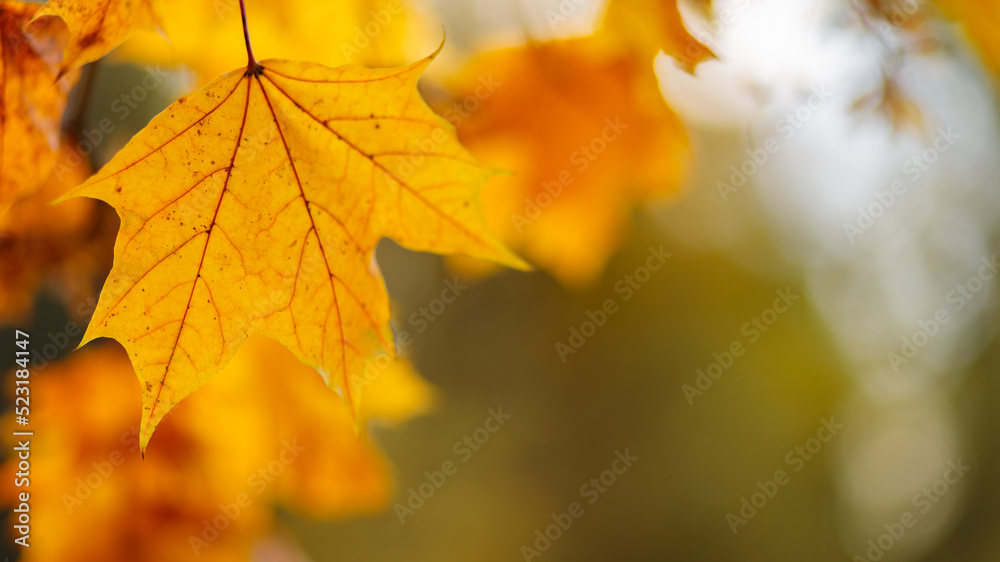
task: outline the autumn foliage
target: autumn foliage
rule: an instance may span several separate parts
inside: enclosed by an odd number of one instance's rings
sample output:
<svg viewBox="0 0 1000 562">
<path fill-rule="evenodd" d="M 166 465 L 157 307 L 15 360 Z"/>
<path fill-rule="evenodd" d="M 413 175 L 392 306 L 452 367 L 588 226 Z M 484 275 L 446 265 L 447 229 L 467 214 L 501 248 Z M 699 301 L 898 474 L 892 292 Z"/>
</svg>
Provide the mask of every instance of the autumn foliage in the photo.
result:
<svg viewBox="0 0 1000 562">
<path fill-rule="evenodd" d="M 646 203 L 680 193 L 692 171 L 691 146 L 683 124 L 662 94 L 653 61 L 662 53 L 688 74 L 716 61 L 716 53 L 685 24 L 685 14 L 711 14 L 710 1 L 608 0 L 592 35 L 535 40 L 445 62 L 449 41 L 404 2 L 375 0 L 328 1 L 52 0 L 45 4 L 1 0 L 0 13 L 0 321 L 12 325 L 30 320 L 36 295 L 50 292 L 83 329 L 81 348 L 54 362 L 37 384 L 36 422 L 49 429 L 37 444 L 37 486 L 57 491 L 37 503 L 38 548 L 28 553 L 32 560 L 179 560 L 195 552 L 205 560 L 246 559 L 250 543 L 273 527 L 275 506 L 326 518 L 383 510 L 393 494 L 391 469 L 366 429 L 370 421 L 401 422 L 430 409 L 435 393 L 412 369 L 393 333 L 391 300 L 375 256 L 378 243 L 388 238 L 407 250 L 445 255 L 453 271 L 482 275 L 501 269 L 540 270 L 571 290 L 582 290 L 597 281 L 628 235 L 632 215 Z M 81 150 L 80 125 L 94 72 L 110 61 L 185 67 L 192 92 L 176 98 L 104 162 Z M 1000 72 L 997 5 L 963 0 L 932 5 L 962 24 L 987 69 Z M 888 72 L 877 91 L 856 105 L 883 112 L 897 126 L 925 126 L 905 89 Z M 853 2 L 865 21 L 880 21 L 926 48 L 928 21 L 922 11 L 901 19 L 886 1 Z M 218 543 L 204 524 L 242 493 L 251 503 Z M 258 487 L 245 477 L 277 460 L 283 476 Z M 116 540 L 81 550 L 88 537 L 117 525 Z M 424 73 L 438 63 L 446 68 L 428 83 Z M 94 307 L 78 306 L 101 285 Z"/>
</svg>

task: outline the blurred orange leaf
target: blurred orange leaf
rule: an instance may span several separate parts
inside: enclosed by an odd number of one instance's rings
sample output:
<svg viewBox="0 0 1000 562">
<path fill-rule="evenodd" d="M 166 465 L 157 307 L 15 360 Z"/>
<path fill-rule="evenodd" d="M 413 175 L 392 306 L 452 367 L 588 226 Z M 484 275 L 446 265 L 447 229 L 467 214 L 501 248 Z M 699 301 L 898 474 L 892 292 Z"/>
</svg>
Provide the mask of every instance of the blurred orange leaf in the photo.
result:
<svg viewBox="0 0 1000 562">
<path fill-rule="evenodd" d="M 50 0 L 35 14 L 35 19 L 57 17 L 65 22 L 70 32 L 69 42 L 64 53 L 60 75 L 103 57 L 139 30 L 146 29 L 153 30 L 162 29 L 162 9 L 160 0 Z"/>
<path fill-rule="evenodd" d="M 604 21 L 605 28 L 635 46 L 642 55 L 650 60 L 661 50 L 678 61 L 685 70 L 692 72 L 699 63 L 716 57 L 714 53 L 690 33 L 683 20 L 679 7 L 680 0 L 609 0 Z M 698 0 L 696 6 L 699 11 L 706 13 L 711 9 L 711 2 L 707 0 Z"/>
<path fill-rule="evenodd" d="M 62 47 L 65 41 L 65 29 L 49 22 L 29 23 L 38 8 L 37 4 L 5 1 L 0 3 L 0 49 L 3 72 L 0 78 L 0 178 L 0 218 L 17 199 L 37 188 L 50 174 L 59 147 L 61 118 L 67 102 L 67 97 L 76 76 L 57 81 L 57 68 Z M 27 26 L 30 34 L 24 33 Z"/>
<path fill-rule="evenodd" d="M 512 171 L 483 194 L 491 226 L 518 251 L 568 285 L 584 285 L 600 274 L 610 256 L 617 250 L 634 205 L 652 197 L 678 191 L 689 146 L 680 122 L 662 99 L 650 61 L 640 60 L 602 35 L 490 52 L 474 61 L 460 76 L 454 90 L 457 103 L 444 114 L 458 126 L 461 140 L 479 157 Z"/>
<path fill-rule="evenodd" d="M 67 302 L 80 302 L 92 296 L 92 285 L 96 275 L 110 267 L 111 253 L 102 242 L 111 242 L 101 227 L 99 203 L 82 199 L 51 207 L 49 202 L 84 182 L 91 172 L 88 161 L 71 147 L 72 142 L 64 142 L 53 172 L 36 192 L 17 201 L 5 216 L 0 217 L 0 324 L 24 320 L 33 305 L 35 293 L 45 281 L 52 282 Z"/>
<path fill-rule="evenodd" d="M 25 561 L 169 562 L 192 559 L 216 561 L 248 560 L 251 545 L 274 526 L 273 508 L 280 505 L 317 518 L 377 512 L 385 508 L 392 493 L 388 465 L 366 434 L 356 434 L 351 412 L 335 394 L 328 391 L 317 371 L 298 362 L 283 346 L 259 336 L 248 341 L 225 369 L 166 419 L 158 433 L 158 447 L 140 461 L 138 431 L 133 418 L 140 405 L 127 355 L 114 345 L 94 346 L 46 369 L 44 376 L 33 379 L 32 423 L 38 430 L 32 442 L 32 485 L 45 493 L 32 494 L 33 546 L 23 552 Z M 414 377 L 408 397 L 397 397 L 394 418 L 401 420 L 426 409 L 427 384 Z M 368 392 L 377 401 L 385 388 L 373 384 Z"/>
</svg>

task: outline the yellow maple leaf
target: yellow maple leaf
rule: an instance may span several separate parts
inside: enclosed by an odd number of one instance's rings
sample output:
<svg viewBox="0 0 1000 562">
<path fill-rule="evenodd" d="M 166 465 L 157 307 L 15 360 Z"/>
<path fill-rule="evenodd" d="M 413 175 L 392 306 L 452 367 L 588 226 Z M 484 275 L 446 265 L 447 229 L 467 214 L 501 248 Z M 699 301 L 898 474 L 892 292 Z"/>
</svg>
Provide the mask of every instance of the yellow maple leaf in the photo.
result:
<svg viewBox="0 0 1000 562">
<path fill-rule="evenodd" d="M 642 60 L 606 34 L 584 38 L 542 43 L 487 53 L 465 68 L 453 89 L 457 104 L 444 115 L 458 125 L 460 138 L 477 157 L 513 172 L 496 180 L 484 194 L 484 204 L 492 229 L 533 263 L 552 272 L 565 285 L 582 286 L 594 281 L 619 245 L 633 207 L 646 199 L 678 191 L 688 155 L 687 137 L 676 115 L 667 107 L 660 94 L 651 61 Z"/>
<path fill-rule="evenodd" d="M 304 362 L 324 370 L 352 408 L 358 407 L 349 382 L 349 374 L 362 372 L 366 361 L 380 352 L 394 354 L 386 289 L 372 257 L 378 241 L 385 236 L 412 250 L 462 254 L 518 267 L 525 266 L 489 232 L 478 201 L 479 189 L 493 171 L 471 157 L 458 142 L 449 124 L 426 106 L 416 88 L 417 79 L 435 55 L 403 68 L 374 70 L 355 66 L 331 68 L 319 64 L 272 60 L 256 62 L 244 27 L 249 63 L 171 105 L 128 143 L 101 171 L 66 197 L 87 196 L 110 202 L 121 218 L 114 264 L 82 343 L 110 336 L 126 347 L 142 385 L 141 439 L 144 448 L 159 420 L 176 404 L 223 368 L 251 332 L 267 335 L 281 342 Z"/>
<path fill-rule="evenodd" d="M 62 19 L 70 30 L 69 42 L 65 49 L 60 75 L 103 57 L 139 30 L 153 30 L 162 29 L 162 9 L 160 0 L 50 0 L 35 14 L 35 19 L 54 17 Z"/>
<path fill-rule="evenodd" d="M 57 68 L 62 45 L 65 41 L 65 29 L 50 22 L 29 23 L 38 8 L 36 4 L 6 1 L 0 3 L 0 111 L 0 212 L 1 218 L 18 198 L 32 191 L 49 177 L 59 147 L 61 118 L 69 93 L 76 76 L 57 81 Z"/>
<path fill-rule="evenodd" d="M 679 62 L 688 72 L 692 72 L 699 63 L 715 57 L 714 53 L 706 46 L 692 35 L 685 25 L 678 4 L 680 0 L 609 0 L 606 10 L 604 21 L 605 29 L 617 35 L 631 44 L 646 58 L 650 60 L 661 50 Z M 707 0 L 699 0 L 698 9 L 704 12 L 711 7 Z"/>
</svg>

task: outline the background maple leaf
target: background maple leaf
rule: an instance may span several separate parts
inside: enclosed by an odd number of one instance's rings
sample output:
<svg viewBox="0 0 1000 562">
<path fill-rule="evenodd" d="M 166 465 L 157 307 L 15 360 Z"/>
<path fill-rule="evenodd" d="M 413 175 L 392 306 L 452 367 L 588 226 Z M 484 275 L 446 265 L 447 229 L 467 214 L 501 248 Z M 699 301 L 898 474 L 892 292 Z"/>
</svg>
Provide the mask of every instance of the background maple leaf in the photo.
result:
<svg viewBox="0 0 1000 562">
<path fill-rule="evenodd" d="M 254 544 L 272 531 L 275 522 L 272 510 L 277 505 L 318 518 L 377 512 L 389 501 L 392 485 L 388 464 L 370 438 L 355 433 L 351 413 L 338 397 L 328 391 L 314 369 L 301 365 L 281 346 L 262 337 L 247 343 L 231 364 L 162 424 L 159 449 L 141 460 L 135 414 L 141 407 L 134 376 L 126 354 L 113 343 L 89 348 L 47 371 L 34 388 L 34 421 L 48 430 L 34 442 L 33 488 L 44 491 L 34 496 L 33 512 L 39 523 L 33 545 L 22 560 L 177 561 L 194 557 L 191 537 L 206 541 L 203 547 L 195 541 L 199 560 L 246 560 Z M 361 417 L 404 420 L 428 409 L 432 391 L 402 363 L 368 388 L 375 404 L 393 394 L 391 408 L 365 408 Z M 239 508 L 219 530 L 210 528 L 230 503 Z M 107 529 L 114 529 L 114 540 L 92 541 L 93 536 L 108 536 Z M 245 494 L 250 503 L 238 507 L 239 494 Z M 106 401 L 107 406 L 96 410 L 91 404 Z M 400 395 L 397 388 L 409 388 L 408 394 Z"/>
<path fill-rule="evenodd" d="M 0 322 L 10 325 L 26 321 L 32 312 L 36 294 L 44 283 L 66 303 L 82 302 L 92 294 L 92 286 L 111 264 L 110 244 L 115 234 L 96 202 L 82 199 L 54 207 L 47 204 L 83 181 L 90 175 L 89 167 L 70 141 L 63 147 L 49 179 L 33 194 L 19 200 L 0 220 L 0 273 Z"/>
<path fill-rule="evenodd" d="M 62 20 L 69 29 L 69 37 L 61 62 L 60 76 L 106 55 L 139 30 L 156 30 L 162 28 L 162 0 L 49 0 L 34 16 L 35 20 L 58 18 Z"/>
<path fill-rule="evenodd" d="M 716 57 L 711 49 L 693 36 L 686 26 L 680 10 L 681 0 L 609 0 L 604 18 L 604 26 L 630 45 L 649 61 L 661 50 L 673 58 L 688 72 L 692 72 L 699 63 Z M 711 1 L 701 1 L 696 4 L 704 15 L 711 12 Z"/>
<path fill-rule="evenodd" d="M 59 149 L 61 116 L 66 107 L 68 93 L 76 79 L 76 74 L 57 80 L 59 54 L 66 39 L 65 30 L 52 23 L 29 23 L 38 8 L 34 3 L 4 1 L 0 5 L 0 61 L 3 71 L 0 81 L 0 181 L 0 219 L 18 198 L 33 191 L 49 177 Z M 26 36 L 25 29 L 33 34 Z"/>
<path fill-rule="evenodd" d="M 594 37 L 537 44 L 489 53 L 473 61 L 455 81 L 453 98 L 461 104 L 474 99 L 476 108 L 465 117 L 442 103 L 441 110 L 457 124 L 460 138 L 476 156 L 512 172 L 491 182 L 484 196 L 491 227 L 535 264 L 551 271 L 560 281 L 578 287 L 594 282 L 625 236 L 630 213 L 641 202 L 679 191 L 687 162 L 687 139 L 680 122 L 658 94 L 650 62 L 635 57 L 609 37 Z"/>
</svg>

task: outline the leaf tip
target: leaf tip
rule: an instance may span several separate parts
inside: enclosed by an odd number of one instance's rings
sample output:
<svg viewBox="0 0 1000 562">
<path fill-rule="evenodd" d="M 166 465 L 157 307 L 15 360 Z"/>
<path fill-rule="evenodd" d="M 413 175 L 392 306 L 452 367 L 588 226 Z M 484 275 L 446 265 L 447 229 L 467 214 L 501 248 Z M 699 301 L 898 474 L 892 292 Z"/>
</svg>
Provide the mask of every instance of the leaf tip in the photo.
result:
<svg viewBox="0 0 1000 562">
<path fill-rule="evenodd" d="M 535 270 L 534 266 L 513 252 L 514 251 L 506 250 L 506 260 L 500 263 L 506 266 L 517 271 L 530 272 Z"/>
<path fill-rule="evenodd" d="M 50 206 L 54 206 L 76 197 L 76 195 L 72 192 L 76 190 L 71 190 L 50 201 L 45 205 Z"/>
<path fill-rule="evenodd" d="M 489 253 L 467 256 L 476 259 L 483 259 L 508 268 L 520 271 L 534 271 L 534 266 L 527 262 L 495 237 L 491 237 L 492 241 L 491 247 Z"/>
<path fill-rule="evenodd" d="M 442 37 L 440 42 L 436 49 L 417 63 L 415 63 L 419 65 L 421 64 L 425 66 L 428 65 L 438 57 L 443 50 L 446 40 L 446 32 L 444 27 L 442 24 Z"/>
<path fill-rule="evenodd" d="M 151 426 L 145 419 L 141 422 L 141 426 L 139 440 L 140 454 L 143 459 L 153 432 L 155 429 L 155 425 Z"/>
<path fill-rule="evenodd" d="M 438 47 L 428 58 L 432 60 L 438 56 L 442 51 L 445 44 L 447 38 L 447 34 L 446 29 L 444 25 L 442 25 L 442 38 Z"/>
</svg>

